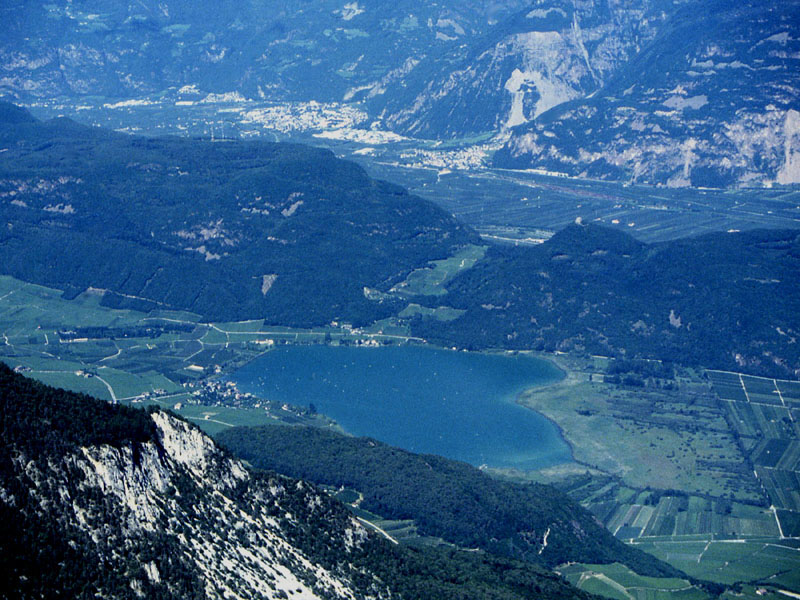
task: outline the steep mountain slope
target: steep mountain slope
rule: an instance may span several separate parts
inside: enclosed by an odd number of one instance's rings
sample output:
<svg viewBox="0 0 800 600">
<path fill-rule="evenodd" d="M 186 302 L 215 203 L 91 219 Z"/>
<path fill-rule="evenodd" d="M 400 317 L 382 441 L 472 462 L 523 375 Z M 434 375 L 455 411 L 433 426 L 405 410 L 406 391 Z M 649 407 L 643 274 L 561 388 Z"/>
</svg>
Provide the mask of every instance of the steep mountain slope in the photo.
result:
<svg viewBox="0 0 800 600">
<path fill-rule="evenodd" d="M 135 2 L 92 0 L 75 3 L 63 0 L 42 4 L 11 0 L 0 7 L 5 32 L 0 44 L 0 88 L 21 99 L 92 95 L 124 99 L 186 86 L 189 93 L 229 93 L 253 99 L 339 101 L 382 93 L 384 85 L 410 72 L 423 57 L 459 47 L 486 28 L 488 23 L 505 17 L 526 4 L 524 0 L 410 1 L 336 0 L 245 3 L 228 0 L 210 7 L 186 0 L 146 0 Z"/>
<path fill-rule="evenodd" d="M 364 286 L 386 291 L 413 270 L 480 238 L 442 210 L 396 186 L 370 179 L 359 166 L 337 159 L 329 152 L 296 145 L 243 142 L 212 143 L 185 139 L 143 139 L 85 127 L 61 118 L 42 124 L 11 104 L 0 105 L 0 217 L 7 225 L 0 233 L 0 271 L 22 279 L 78 293 L 90 287 L 106 292 L 105 304 L 189 309 L 212 319 L 264 318 L 284 325 L 329 323 L 333 318 L 368 322 L 391 311 L 391 302 L 376 304 L 364 298 Z"/>
<path fill-rule="evenodd" d="M 622 3 L 612 0 L 581 2 L 573 0 L 540 0 L 504 22 L 488 30 L 482 38 L 472 43 L 465 58 L 454 55 L 424 60 L 416 70 L 389 88 L 390 92 L 375 102 L 389 128 L 419 137 L 444 138 L 504 130 L 533 120 L 554 106 L 586 96 L 602 88 L 608 79 L 647 42 L 653 38 L 668 15 L 674 11 L 677 0 L 638 0 Z"/>
<path fill-rule="evenodd" d="M 535 168 L 577 176 L 676 186 L 719 186 L 800 182 L 800 67 L 800 41 L 792 32 L 800 17 L 800 0 L 625 0 L 549 0 L 384 2 L 332 0 L 310 3 L 299 0 L 263 4 L 224 2 L 211 10 L 185 0 L 126 2 L 99 0 L 39 4 L 13 0 L 0 7 L 6 28 L 0 44 L 0 94 L 26 102 L 63 99 L 78 110 L 81 98 L 173 104 L 255 100 L 335 103 L 340 125 L 383 128 L 421 138 L 469 140 L 503 134 L 494 143 L 510 138 L 494 159 L 495 167 Z M 259 121 L 265 116 L 254 108 L 246 119 Z"/>
<path fill-rule="evenodd" d="M 413 519 L 423 535 L 440 537 L 450 542 L 553 567 L 568 562 L 603 563 L 626 563 L 642 575 L 673 577 L 679 574 L 672 567 L 624 544 L 599 525 L 593 516 L 579 505 L 549 486 L 535 484 L 523 485 L 495 480 L 472 466 L 437 456 L 415 454 L 366 438 L 354 438 L 331 431 L 306 427 L 238 427 L 221 432 L 216 438 L 234 453 L 255 467 L 274 470 L 317 483 L 358 490 L 363 495 L 359 507 L 376 513 L 388 519 Z"/>
<path fill-rule="evenodd" d="M 586 351 L 592 354 L 638 356 L 781 377 L 800 376 L 800 351 L 796 342 L 800 332 L 800 289 L 797 284 L 800 271 L 800 235 L 794 230 L 711 234 L 659 244 L 643 244 L 621 231 L 594 225 L 571 225 L 538 247 L 492 248 L 486 259 L 448 285 L 449 294 L 435 301 L 468 311 L 450 323 L 419 319 L 413 329 L 432 340 L 457 341 L 466 348 L 491 346 Z"/>
<path fill-rule="evenodd" d="M 0 364 L 0 398 L 3 404 L 2 507 L 4 522 L 13 526 L 2 542 L 5 593 L 18 592 L 22 597 L 59 591 L 69 596 L 88 595 L 84 585 L 110 597 L 216 597 L 301 591 L 304 596 L 353 597 L 352 583 L 315 563 L 288 541 L 300 527 L 300 520 L 319 526 L 323 512 L 330 512 L 330 506 L 313 490 L 281 478 L 254 479 L 241 465 L 224 455 L 201 432 L 170 416 L 114 407 L 85 397 L 63 394 L 14 375 Z M 347 542 L 357 548 L 367 536 L 362 527 L 340 515 L 327 514 L 336 523 L 328 532 L 341 528 L 328 542 L 343 558 L 348 555 Z M 62 569 L 48 569 L 62 561 Z"/>
<path fill-rule="evenodd" d="M 440 598 L 444 599 L 589 598 L 554 575 L 521 563 L 453 551 L 415 551 L 399 547 L 368 531 L 340 505 L 304 482 L 274 475 L 249 473 L 196 428 L 166 413 L 128 409 L 46 387 L 17 375 L 0 363 L 0 513 L 5 529 L 0 539 L 0 570 L 3 598 L 65 597 L 162 598 Z"/>
<path fill-rule="evenodd" d="M 565 0 L 482 2 L 474 0 L 455 2 L 346 2 L 338 0 L 310 3 L 293 0 L 277 6 L 224 2 L 212 11 L 183 0 L 124 3 L 94 0 L 76 5 L 62 1 L 41 5 L 13 1 L 3 6 L 7 33 L 0 45 L 0 89 L 21 100 L 90 96 L 126 99 L 181 89 L 185 97 L 200 101 L 210 92 L 236 98 L 338 102 L 366 101 L 371 117 L 381 117 L 389 127 L 425 137 L 445 137 L 497 130 L 525 122 L 560 102 L 583 97 L 600 88 L 617 67 L 654 36 L 660 24 L 681 0 L 604 0 L 594 3 Z"/>
<path fill-rule="evenodd" d="M 647 47 L 619 70 L 613 79 L 594 97 L 555 108 L 535 122 L 516 129 L 504 149 L 495 155 L 496 166 L 515 168 L 541 168 L 573 175 L 679 186 L 722 186 L 753 183 L 800 183 L 800 41 L 795 32 L 800 18 L 800 3 L 796 0 L 716 0 L 707 3 L 686 5 L 674 15 Z"/>
</svg>

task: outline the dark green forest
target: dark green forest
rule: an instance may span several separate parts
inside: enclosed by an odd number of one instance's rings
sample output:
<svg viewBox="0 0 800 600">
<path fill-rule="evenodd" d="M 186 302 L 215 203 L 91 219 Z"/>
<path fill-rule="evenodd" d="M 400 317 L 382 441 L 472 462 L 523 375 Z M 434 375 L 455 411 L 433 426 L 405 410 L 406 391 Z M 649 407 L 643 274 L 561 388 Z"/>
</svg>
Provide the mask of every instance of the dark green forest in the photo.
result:
<svg viewBox="0 0 800 600">
<path fill-rule="evenodd" d="M 0 271 L 21 279 L 62 289 L 69 297 L 91 287 L 110 290 L 103 300 L 107 305 L 147 310 L 159 306 L 191 310 L 213 320 L 264 318 L 275 324 L 303 326 L 325 324 L 336 318 L 366 324 L 403 308 L 389 301 L 371 302 L 364 297 L 364 286 L 386 290 L 413 270 L 479 239 L 477 234 L 431 203 L 411 195 L 399 186 L 370 179 L 360 166 L 336 158 L 331 152 L 300 145 L 237 141 L 214 142 L 179 138 L 141 138 L 83 126 L 64 118 L 41 123 L 16 106 L 0 103 L 0 144 L 7 150 L 0 154 L 0 218 L 9 225 L 0 229 Z"/>
<path fill-rule="evenodd" d="M 480 548 L 495 554 L 549 566 L 570 562 L 603 563 L 622 562 L 642 574 L 654 576 L 676 576 L 678 571 L 653 557 L 620 542 L 601 526 L 588 511 L 552 487 L 538 484 L 520 484 L 496 480 L 467 464 L 432 455 L 418 455 L 366 438 L 354 438 L 315 427 L 235 427 L 220 433 L 217 438 L 225 447 L 257 468 L 271 470 L 317 483 L 355 489 L 365 495 L 360 507 L 389 519 L 413 519 L 423 535 L 439 537 L 463 547 Z M 548 529 L 547 546 L 543 548 L 543 538 Z"/>
<path fill-rule="evenodd" d="M 733 233 L 716 233 L 657 244 L 643 244 L 625 233 L 596 225 L 572 225 L 561 231 L 545 243 L 534 247 L 493 246 L 483 261 L 448 284 L 449 295 L 435 298 L 435 304 L 446 304 L 467 312 L 451 323 L 416 317 L 413 332 L 430 340 L 471 349 L 499 347 L 553 351 L 570 351 L 621 358 L 644 358 L 794 379 L 800 374 L 800 346 L 794 342 L 800 334 L 800 237 L 798 230 L 761 230 Z"/>
</svg>

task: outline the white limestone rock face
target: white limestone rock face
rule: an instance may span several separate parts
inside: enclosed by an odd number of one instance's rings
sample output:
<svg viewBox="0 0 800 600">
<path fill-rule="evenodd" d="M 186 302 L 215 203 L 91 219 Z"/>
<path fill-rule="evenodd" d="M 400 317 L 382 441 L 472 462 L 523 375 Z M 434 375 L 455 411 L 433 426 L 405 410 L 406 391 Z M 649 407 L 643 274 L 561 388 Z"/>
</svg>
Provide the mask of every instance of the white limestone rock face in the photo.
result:
<svg viewBox="0 0 800 600">
<path fill-rule="evenodd" d="M 21 455 L 14 460 L 17 470 L 30 484 L 43 518 L 56 518 L 83 533 L 97 545 L 98 554 L 109 548 L 121 556 L 122 565 L 139 560 L 142 569 L 131 580 L 131 587 L 138 595 L 147 595 L 146 590 L 173 585 L 163 563 L 138 559 L 136 547 L 152 545 L 152 540 L 166 536 L 176 542 L 181 555 L 169 557 L 197 576 L 208 598 L 237 598 L 272 597 L 283 594 L 302 599 L 332 598 L 353 599 L 367 592 L 377 599 L 386 593 L 378 584 L 371 590 L 354 589 L 348 577 L 348 554 L 361 548 L 371 534 L 352 517 L 330 516 L 330 501 L 309 485 L 278 477 L 252 476 L 239 461 L 222 452 L 208 436 L 189 424 L 161 411 L 149 415 L 156 426 L 156 440 L 132 445 L 79 447 L 59 461 L 48 461 L 46 465 Z M 295 545 L 300 530 L 316 517 L 323 525 L 318 534 L 329 538 L 340 554 L 340 562 L 333 572 Z M 4 489 L 4 501 L 12 501 Z"/>
<path fill-rule="evenodd" d="M 495 156 L 496 167 L 542 169 L 570 175 L 671 186 L 723 187 L 798 183 L 800 175 L 800 37 L 791 34 L 800 18 L 800 1 L 716 0 L 702 11 L 689 1 L 678 10 L 635 58 L 618 68 L 615 77 L 593 95 L 575 103 L 557 106 L 539 120 L 529 120 L 513 130 L 505 146 Z"/>
<path fill-rule="evenodd" d="M 542 0 L 533 8 L 527 7 L 514 17 L 491 28 L 480 44 L 472 47 L 460 58 L 456 50 L 443 61 L 439 56 L 420 63 L 415 70 L 417 76 L 394 82 L 376 104 L 382 111 L 382 119 L 387 127 L 408 135 L 433 138 L 458 137 L 486 132 L 501 132 L 535 120 L 551 109 L 570 101 L 587 97 L 601 89 L 621 65 L 635 55 L 643 43 L 653 38 L 677 3 L 671 0 L 635 0 L 624 5 L 610 0 L 589 3 L 552 0 Z"/>
<path fill-rule="evenodd" d="M 784 157 L 783 164 L 777 175 L 777 182 L 781 184 L 793 184 L 800 183 L 800 112 L 793 109 L 786 112 L 783 133 Z"/>
</svg>

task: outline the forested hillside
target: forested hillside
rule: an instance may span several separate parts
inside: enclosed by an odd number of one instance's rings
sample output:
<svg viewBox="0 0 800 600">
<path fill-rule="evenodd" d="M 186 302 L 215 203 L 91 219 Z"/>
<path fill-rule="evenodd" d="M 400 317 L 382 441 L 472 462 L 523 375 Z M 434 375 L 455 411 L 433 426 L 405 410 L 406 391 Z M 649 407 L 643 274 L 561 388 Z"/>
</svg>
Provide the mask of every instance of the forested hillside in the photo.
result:
<svg viewBox="0 0 800 600">
<path fill-rule="evenodd" d="M 390 519 L 413 519 L 422 534 L 439 537 L 464 547 L 479 548 L 498 554 L 552 567 L 567 562 L 607 563 L 622 562 L 644 575 L 673 577 L 679 573 L 672 567 L 624 544 L 599 525 L 590 513 L 561 493 L 546 485 L 527 485 L 498 481 L 467 464 L 433 455 L 418 455 L 366 438 L 354 438 L 315 427 L 239 427 L 222 432 L 217 439 L 235 454 L 258 468 L 273 470 L 321 484 L 350 487 L 364 495 L 360 507 Z"/>
<path fill-rule="evenodd" d="M 63 289 L 74 295 L 90 287 L 105 291 L 105 305 L 189 309 L 209 319 L 226 320 L 261 318 L 285 325 L 325 324 L 336 318 L 364 324 L 393 312 L 392 302 L 373 303 L 364 298 L 364 286 L 385 291 L 412 271 L 479 237 L 439 208 L 394 185 L 370 179 L 358 165 L 337 159 L 329 152 L 298 145 L 234 141 L 216 143 L 178 138 L 146 139 L 85 127 L 63 118 L 41 123 L 14 105 L 1 104 L 0 117 L 0 218 L 9 225 L 0 231 L 0 271 L 24 280 Z"/>
<path fill-rule="evenodd" d="M 645 244 L 624 233 L 592 224 L 566 227 L 545 243 L 535 247 L 494 247 L 483 261 L 448 284 L 448 295 L 436 298 L 436 302 L 467 311 L 459 318 L 448 323 L 418 318 L 413 330 L 428 338 L 469 348 L 500 347 L 586 352 L 599 355 L 652 358 L 722 369 L 793 378 L 800 376 L 800 349 L 795 341 L 800 334 L 800 235 L 796 230 L 718 233 L 658 244 Z"/>
<path fill-rule="evenodd" d="M 0 115 L 0 215 L 8 225 L 0 230 L 0 271 L 23 280 L 63 289 L 67 298 L 92 288 L 111 307 L 188 309 L 210 320 L 264 319 L 269 324 L 308 326 L 343 320 L 363 325 L 399 313 L 411 302 L 432 308 L 445 305 L 465 312 L 449 322 L 421 316 L 411 317 L 413 334 L 444 345 L 582 351 L 604 355 L 651 358 L 792 378 L 800 372 L 798 344 L 800 241 L 796 231 L 758 231 L 721 233 L 651 245 L 642 244 L 624 233 L 594 225 L 572 225 L 538 247 L 493 247 L 478 264 L 447 283 L 447 295 L 409 297 L 385 293 L 411 273 L 480 239 L 476 233 L 440 209 L 394 185 L 370 179 L 361 168 L 324 151 L 298 145 L 141 138 L 85 127 L 61 118 L 43 124 L 15 106 L 3 104 Z"/>
</svg>

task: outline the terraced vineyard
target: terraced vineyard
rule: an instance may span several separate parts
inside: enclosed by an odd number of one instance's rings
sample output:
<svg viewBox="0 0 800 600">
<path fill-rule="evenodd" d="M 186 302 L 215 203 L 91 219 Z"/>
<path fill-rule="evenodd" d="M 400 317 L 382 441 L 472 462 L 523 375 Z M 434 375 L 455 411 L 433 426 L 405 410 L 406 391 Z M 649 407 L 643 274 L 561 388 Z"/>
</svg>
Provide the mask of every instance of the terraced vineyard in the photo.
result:
<svg viewBox="0 0 800 600">
<path fill-rule="evenodd" d="M 748 451 L 755 473 L 764 487 L 781 528 L 781 535 L 797 534 L 797 524 L 800 519 L 800 418 L 800 385 L 796 382 L 762 378 L 719 371 L 709 371 L 713 386 L 727 412 L 728 421 Z"/>
<path fill-rule="evenodd" d="M 583 504 L 616 536 L 666 561 L 693 577 L 738 586 L 742 598 L 757 598 L 756 590 L 769 586 L 800 592 L 800 529 L 798 470 L 798 383 L 715 371 L 697 372 L 676 367 L 674 380 L 645 379 L 634 386 L 608 383 L 614 378 L 607 375 L 613 362 L 603 357 L 582 358 L 563 354 L 557 358 L 571 375 L 564 383 L 524 395 L 523 401 L 558 422 L 573 447 L 576 459 L 586 466 L 583 472 L 555 470 L 546 477 Z M 586 590 L 613 598 L 692 598 L 698 590 L 652 589 L 632 584 L 617 570 L 588 565 L 571 565 L 563 574 Z"/>
</svg>

